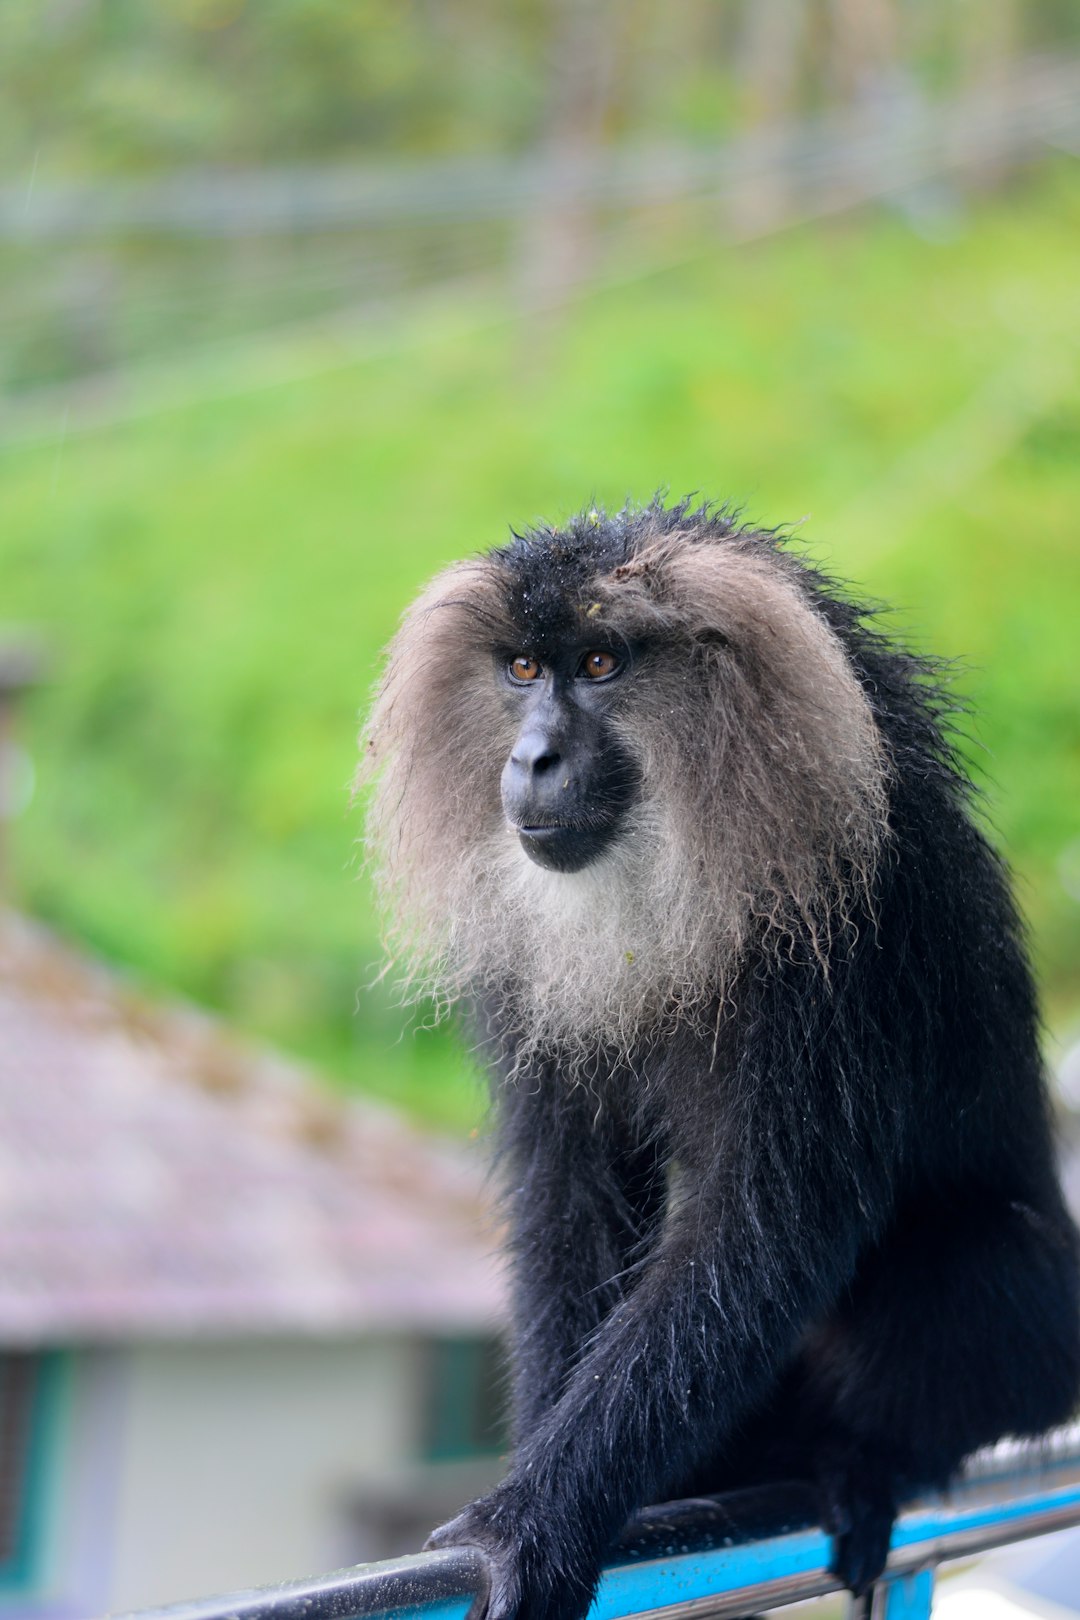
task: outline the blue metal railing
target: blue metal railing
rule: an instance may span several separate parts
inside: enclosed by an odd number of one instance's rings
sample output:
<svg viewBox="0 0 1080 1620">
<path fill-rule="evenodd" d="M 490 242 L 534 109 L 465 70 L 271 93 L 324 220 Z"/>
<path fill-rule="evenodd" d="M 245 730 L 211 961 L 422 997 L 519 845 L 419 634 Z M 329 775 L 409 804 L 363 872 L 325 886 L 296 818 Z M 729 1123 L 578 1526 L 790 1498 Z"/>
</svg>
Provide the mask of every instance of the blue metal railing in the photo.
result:
<svg viewBox="0 0 1080 1620">
<path fill-rule="evenodd" d="M 695 1499 L 647 1509 L 632 1522 L 608 1561 L 589 1620 L 618 1620 L 647 1615 L 658 1620 L 729 1620 L 840 1590 L 829 1570 L 830 1538 L 816 1525 L 807 1488 L 795 1484 L 771 1486 L 722 1497 Z M 872 1594 L 852 1607 L 861 1620 L 929 1620 L 935 1570 L 940 1563 L 1080 1523 L 1080 1428 L 1061 1431 L 1038 1445 L 1006 1445 L 975 1457 L 948 1493 L 923 1498 L 905 1507 L 895 1524 L 886 1573 Z M 487 1569 L 481 1552 L 467 1547 L 359 1566 L 312 1579 L 142 1612 L 137 1620 L 463 1620 L 487 1589 Z"/>
</svg>

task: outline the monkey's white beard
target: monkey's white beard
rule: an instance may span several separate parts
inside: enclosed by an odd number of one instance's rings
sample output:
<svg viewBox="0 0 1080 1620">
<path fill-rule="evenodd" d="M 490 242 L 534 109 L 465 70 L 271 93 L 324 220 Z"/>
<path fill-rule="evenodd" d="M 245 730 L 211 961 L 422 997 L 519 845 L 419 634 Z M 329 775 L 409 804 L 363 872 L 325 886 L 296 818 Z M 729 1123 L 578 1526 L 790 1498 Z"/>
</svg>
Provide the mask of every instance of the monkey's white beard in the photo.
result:
<svg viewBox="0 0 1080 1620">
<path fill-rule="evenodd" d="M 499 821 L 455 859 L 410 870 L 395 913 L 399 966 L 413 995 L 431 995 L 445 1009 L 462 998 L 478 999 L 504 1013 L 496 1022 L 511 1034 L 519 1066 L 540 1050 L 554 1050 L 566 1071 L 586 1075 L 599 1052 L 624 1057 L 669 1018 L 714 1024 L 733 991 L 736 972 L 749 943 L 776 954 L 809 952 L 824 969 L 830 944 L 868 900 L 878 825 L 866 814 L 863 849 L 851 833 L 848 870 L 789 833 L 786 844 L 732 804 L 713 824 L 713 838 L 705 848 L 695 807 L 656 795 L 630 812 L 613 847 L 583 871 L 567 875 L 539 867 L 526 856 L 515 833 Z"/>
<path fill-rule="evenodd" d="M 613 848 L 579 873 L 556 873 L 532 863 L 509 828 L 500 828 L 463 861 L 450 884 L 450 927 L 445 950 L 427 982 L 444 1001 L 476 993 L 506 1003 L 524 1057 L 539 1048 L 555 1047 L 564 1061 L 584 1067 L 600 1046 L 624 1054 L 666 1012 L 688 1014 L 716 1000 L 740 950 L 747 917 L 746 895 L 727 894 L 727 905 L 717 905 L 716 880 L 704 887 L 669 818 L 655 806 L 632 813 Z"/>
</svg>

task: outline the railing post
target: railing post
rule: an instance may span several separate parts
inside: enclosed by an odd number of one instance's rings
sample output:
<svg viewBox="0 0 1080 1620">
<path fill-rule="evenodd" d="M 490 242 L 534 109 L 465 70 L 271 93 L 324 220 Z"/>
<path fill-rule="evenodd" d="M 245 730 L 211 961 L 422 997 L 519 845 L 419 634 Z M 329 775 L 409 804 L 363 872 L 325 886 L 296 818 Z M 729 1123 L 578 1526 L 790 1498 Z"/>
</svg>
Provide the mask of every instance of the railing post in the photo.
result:
<svg viewBox="0 0 1080 1620">
<path fill-rule="evenodd" d="M 853 1601 L 850 1607 L 850 1620 L 931 1620 L 934 1585 L 934 1570 L 929 1568 L 915 1572 L 886 1577 L 879 1581 L 867 1596 Z"/>
</svg>

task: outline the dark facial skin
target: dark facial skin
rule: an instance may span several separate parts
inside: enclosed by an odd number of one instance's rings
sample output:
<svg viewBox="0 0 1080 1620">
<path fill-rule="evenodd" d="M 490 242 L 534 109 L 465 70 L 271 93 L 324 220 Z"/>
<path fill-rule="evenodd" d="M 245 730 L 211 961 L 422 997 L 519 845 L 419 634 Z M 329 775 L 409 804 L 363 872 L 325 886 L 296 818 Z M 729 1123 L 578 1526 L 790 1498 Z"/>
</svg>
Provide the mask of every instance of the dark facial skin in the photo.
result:
<svg viewBox="0 0 1080 1620">
<path fill-rule="evenodd" d="M 610 719 L 619 701 L 619 687 L 629 668 L 627 658 L 601 646 L 571 645 L 552 649 L 544 659 L 527 652 L 513 653 L 500 662 L 500 677 L 520 720 L 520 729 L 501 776 L 502 807 L 529 858 L 547 869 L 569 873 L 583 869 L 611 846 L 638 787 L 635 765 L 617 739 Z"/>
</svg>

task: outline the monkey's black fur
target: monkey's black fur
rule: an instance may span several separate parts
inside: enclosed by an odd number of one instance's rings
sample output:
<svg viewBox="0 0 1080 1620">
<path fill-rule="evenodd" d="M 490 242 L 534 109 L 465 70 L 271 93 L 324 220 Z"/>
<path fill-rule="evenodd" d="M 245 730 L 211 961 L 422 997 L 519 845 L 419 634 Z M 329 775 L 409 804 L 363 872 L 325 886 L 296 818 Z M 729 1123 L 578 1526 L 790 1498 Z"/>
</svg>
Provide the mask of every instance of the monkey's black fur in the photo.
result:
<svg viewBox="0 0 1080 1620">
<path fill-rule="evenodd" d="M 490 1012 L 487 1030 L 509 1204 L 514 1285 L 516 1450 L 508 1479 L 433 1537 L 435 1545 L 479 1541 L 494 1562 L 488 1620 L 576 1620 L 588 1607 L 602 1553 L 630 1514 L 644 1503 L 781 1475 L 814 1481 L 842 1580 L 862 1592 L 882 1570 L 897 1500 L 917 1486 L 945 1481 L 968 1452 L 1005 1435 L 1036 1435 L 1070 1415 L 1080 1391 L 1080 1305 L 1076 1236 L 1059 1192 L 1024 941 L 1002 864 L 971 817 L 970 789 L 944 727 L 951 706 L 931 665 L 892 642 L 830 581 L 763 533 L 754 537 L 832 627 L 869 702 L 887 754 L 890 829 L 874 874 L 871 902 L 817 948 L 747 948 L 716 1019 L 675 1021 L 643 1038 L 628 1060 L 599 1052 L 588 1078 L 568 1085 L 555 1054 L 527 1057 L 522 1071 L 508 1002 Z M 590 575 L 631 558 L 642 534 L 680 530 L 687 544 L 739 532 L 730 514 L 656 506 L 614 518 L 586 513 L 566 529 L 520 536 L 502 555 L 521 619 L 542 645 Z"/>
</svg>

